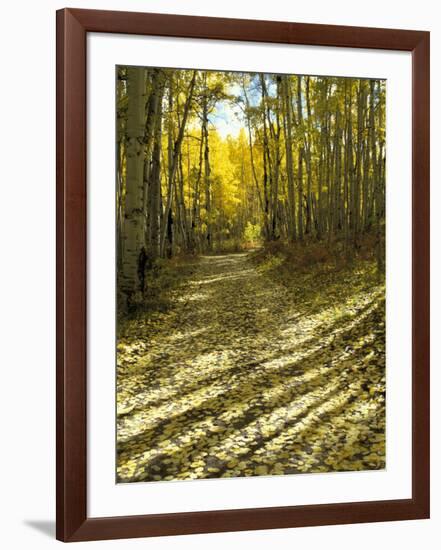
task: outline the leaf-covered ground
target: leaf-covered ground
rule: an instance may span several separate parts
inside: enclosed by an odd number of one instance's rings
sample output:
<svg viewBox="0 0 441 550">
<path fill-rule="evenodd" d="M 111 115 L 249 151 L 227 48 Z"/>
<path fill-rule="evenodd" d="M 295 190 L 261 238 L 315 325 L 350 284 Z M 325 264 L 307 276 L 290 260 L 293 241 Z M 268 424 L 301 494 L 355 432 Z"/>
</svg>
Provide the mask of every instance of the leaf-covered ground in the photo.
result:
<svg viewBox="0 0 441 550">
<path fill-rule="evenodd" d="M 172 293 L 172 306 L 166 311 L 152 313 L 124 323 L 118 342 L 117 403 L 117 477 L 119 482 L 172 480 L 354 470 L 381 469 L 385 467 L 385 349 L 384 286 L 376 278 L 372 264 L 366 261 L 340 271 L 322 269 L 298 273 L 286 284 L 274 276 L 278 265 L 255 263 L 247 253 L 220 256 L 207 256 L 195 261 L 191 277 Z"/>
</svg>

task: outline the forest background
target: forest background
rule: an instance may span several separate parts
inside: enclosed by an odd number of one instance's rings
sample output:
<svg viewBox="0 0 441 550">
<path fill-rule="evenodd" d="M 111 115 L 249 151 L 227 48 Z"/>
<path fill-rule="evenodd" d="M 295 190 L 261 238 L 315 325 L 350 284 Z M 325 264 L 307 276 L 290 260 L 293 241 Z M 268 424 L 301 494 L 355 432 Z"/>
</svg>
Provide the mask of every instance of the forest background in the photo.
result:
<svg viewBox="0 0 441 550">
<path fill-rule="evenodd" d="M 147 281 L 158 265 L 158 259 L 179 255 L 234 251 L 274 243 L 308 244 L 308 248 L 296 249 L 297 260 L 307 255 L 305 262 L 329 259 L 329 254 L 351 261 L 362 249 L 375 255 L 379 273 L 384 272 L 385 174 L 385 81 L 364 79 L 240 73 L 129 67 L 119 67 L 117 71 L 117 216 L 118 288 L 122 312 L 134 307 L 150 292 Z"/>
</svg>

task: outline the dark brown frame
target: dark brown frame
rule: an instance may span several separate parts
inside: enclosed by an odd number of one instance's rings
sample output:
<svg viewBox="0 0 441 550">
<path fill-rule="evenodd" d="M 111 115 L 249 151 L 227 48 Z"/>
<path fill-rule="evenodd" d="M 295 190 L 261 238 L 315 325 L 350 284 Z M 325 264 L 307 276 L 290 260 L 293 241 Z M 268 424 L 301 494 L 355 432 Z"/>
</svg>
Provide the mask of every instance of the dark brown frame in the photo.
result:
<svg viewBox="0 0 441 550">
<path fill-rule="evenodd" d="M 420 31 L 317 25 L 298 23 L 72 9 L 57 11 L 57 462 L 56 536 L 61 541 L 72 541 L 248 530 L 428 518 L 429 514 L 429 33 Z M 380 49 L 412 52 L 413 79 L 412 226 L 412 324 L 413 413 L 412 442 L 412 498 L 400 500 L 197 512 L 101 518 L 87 518 L 86 405 L 86 307 L 86 36 L 88 32 L 117 33 L 195 38 Z"/>
</svg>

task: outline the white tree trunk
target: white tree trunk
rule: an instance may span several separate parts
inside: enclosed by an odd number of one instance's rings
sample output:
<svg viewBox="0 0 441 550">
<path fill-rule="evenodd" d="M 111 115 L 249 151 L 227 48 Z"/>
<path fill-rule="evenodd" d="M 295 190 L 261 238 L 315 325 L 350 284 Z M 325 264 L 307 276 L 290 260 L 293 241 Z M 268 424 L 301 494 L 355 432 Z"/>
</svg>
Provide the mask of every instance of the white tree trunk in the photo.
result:
<svg viewBox="0 0 441 550">
<path fill-rule="evenodd" d="M 125 209 L 125 236 L 123 266 L 121 282 L 121 289 L 129 299 L 135 291 L 140 290 L 140 283 L 138 271 L 140 253 L 144 246 L 143 185 L 143 177 L 144 161 L 142 152 L 145 127 L 145 71 L 138 68 L 128 68 L 127 72 L 128 84 L 127 138 L 127 167 Z"/>
</svg>

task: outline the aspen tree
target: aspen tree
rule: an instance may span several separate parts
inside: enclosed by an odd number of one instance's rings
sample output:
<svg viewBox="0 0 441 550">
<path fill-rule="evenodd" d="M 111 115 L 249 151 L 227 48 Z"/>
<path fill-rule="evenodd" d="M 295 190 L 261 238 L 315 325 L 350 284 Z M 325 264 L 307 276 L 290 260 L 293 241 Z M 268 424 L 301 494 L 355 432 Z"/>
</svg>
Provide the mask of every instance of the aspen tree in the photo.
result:
<svg viewBox="0 0 441 550">
<path fill-rule="evenodd" d="M 142 153 L 143 149 L 144 129 L 145 97 L 145 70 L 140 70 L 135 67 L 128 67 L 127 72 L 128 97 L 127 116 L 126 174 L 125 209 L 124 234 L 124 252 L 120 285 L 129 302 L 134 292 L 140 290 L 139 265 L 140 256 L 144 247 L 143 187 L 143 177 L 144 163 Z"/>
<path fill-rule="evenodd" d="M 293 168 L 292 141 L 292 105 L 290 83 L 289 77 L 286 75 L 283 79 L 284 86 L 285 114 L 285 122 L 284 127 L 285 131 L 286 165 L 288 189 L 288 199 L 289 209 L 288 222 L 290 230 L 289 233 L 289 239 L 295 241 L 297 237 L 296 218 L 296 211 L 295 188 Z"/>
</svg>

